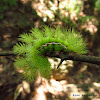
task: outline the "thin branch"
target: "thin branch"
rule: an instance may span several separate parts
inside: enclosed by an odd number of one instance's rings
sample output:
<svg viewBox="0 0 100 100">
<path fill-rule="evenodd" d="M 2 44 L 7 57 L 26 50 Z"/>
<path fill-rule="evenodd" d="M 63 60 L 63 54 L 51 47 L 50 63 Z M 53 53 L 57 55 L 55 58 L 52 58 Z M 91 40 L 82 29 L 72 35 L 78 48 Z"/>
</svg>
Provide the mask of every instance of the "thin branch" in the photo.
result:
<svg viewBox="0 0 100 100">
<path fill-rule="evenodd" d="M 60 65 L 61 65 L 64 60 L 65 59 L 61 59 L 60 63 L 58 64 L 57 69 L 58 69 Z"/>
<path fill-rule="evenodd" d="M 11 51 L 2 51 L 4 52 L 0 52 L 0 56 L 15 56 L 15 54 Z"/>
<path fill-rule="evenodd" d="M 64 60 L 68 60 L 79 61 L 90 63 L 100 65 L 100 57 L 91 56 L 83 55 L 76 55 L 78 54 L 73 55 L 65 54 L 61 53 L 57 54 L 54 52 L 50 53 L 49 55 L 47 54 L 45 54 L 45 56 L 52 57 L 56 57 Z M 0 56 L 15 56 L 15 54 L 11 51 L 7 52 L 0 52 Z"/>
<path fill-rule="evenodd" d="M 85 55 L 81 55 L 73 54 L 74 55 L 68 54 L 62 54 L 64 53 L 57 54 L 55 52 L 51 53 L 50 54 L 50 55 L 45 54 L 47 55 L 44 56 L 55 57 L 65 60 L 69 60 L 78 61 L 90 63 L 100 65 L 100 57 L 90 56 Z"/>
</svg>

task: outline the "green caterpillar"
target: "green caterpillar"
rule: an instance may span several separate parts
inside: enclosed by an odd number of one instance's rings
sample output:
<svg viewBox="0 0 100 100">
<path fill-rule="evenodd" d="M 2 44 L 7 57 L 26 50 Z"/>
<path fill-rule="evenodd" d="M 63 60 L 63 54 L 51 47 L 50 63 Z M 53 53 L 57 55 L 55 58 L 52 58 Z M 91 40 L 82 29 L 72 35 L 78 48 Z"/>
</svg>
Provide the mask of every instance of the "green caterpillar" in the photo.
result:
<svg viewBox="0 0 100 100">
<path fill-rule="evenodd" d="M 46 26 L 44 26 L 42 30 L 40 30 L 37 28 L 33 28 L 31 29 L 29 34 L 25 33 L 20 35 L 19 37 L 19 41 L 21 41 L 15 45 L 13 49 L 14 53 L 18 55 L 16 58 L 14 63 L 16 67 L 18 67 L 24 70 L 24 78 L 25 78 L 29 80 L 34 80 L 39 72 L 43 77 L 49 77 L 51 72 L 50 64 L 46 56 L 43 56 L 44 54 L 48 52 L 51 53 L 54 51 L 64 52 L 68 52 L 72 51 L 79 54 L 85 54 L 87 53 L 86 44 L 83 39 L 81 34 L 75 31 L 74 29 L 70 30 L 61 30 L 61 29 L 57 27 L 52 29 Z"/>
</svg>

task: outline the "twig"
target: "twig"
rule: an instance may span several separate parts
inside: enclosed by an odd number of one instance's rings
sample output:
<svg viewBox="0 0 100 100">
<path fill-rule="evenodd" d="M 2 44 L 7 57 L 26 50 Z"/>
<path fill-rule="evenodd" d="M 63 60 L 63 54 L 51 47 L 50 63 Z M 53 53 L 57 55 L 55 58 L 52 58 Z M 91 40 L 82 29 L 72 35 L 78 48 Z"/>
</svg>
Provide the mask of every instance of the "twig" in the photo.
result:
<svg viewBox="0 0 100 100">
<path fill-rule="evenodd" d="M 60 65 L 61 65 L 64 60 L 65 59 L 61 59 L 60 63 L 58 64 L 57 69 L 58 69 Z"/>
<path fill-rule="evenodd" d="M 76 55 L 78 54 L 73 55 L 65 54 L 61 53 L 57 54 L 54 52 L 50 53 L 49 55 L 45 55 L 45 56 L 52 57 L 56 57 L 64 60 L 68 60 L 79 61 L 90 63 L 100 65 L 100 57 L 91 56 L 83 55 Z M 14 56 L 17 55 L 12 52 L 13 51 L 6 52 L 7 51 L 3 52 L 0 52 L 0 56 Z M 59 62 L 59 64 L 60 64 L 60 63 Z"/>
<path fill-rule="evenodd" d="M 71 55 L 72 54 L 68 55 L 70 54 L 63 54 L 61 53 L 58 55 L 54 53 L 53 53 L 48 56 L 50 57 L 56 57 L 62 59 L 67 60 L 80 61 L 94 64 L 100 65 L 100 57 L 91 56 L 83 55 L 79 55 L 75 54 Z"/>
<path fill-rule="evenodd" d="M 4 52 L 0 52 L 0 56 L 15 56 L 15 54 L 11 51 L 2 51 Z"/>
</svg>

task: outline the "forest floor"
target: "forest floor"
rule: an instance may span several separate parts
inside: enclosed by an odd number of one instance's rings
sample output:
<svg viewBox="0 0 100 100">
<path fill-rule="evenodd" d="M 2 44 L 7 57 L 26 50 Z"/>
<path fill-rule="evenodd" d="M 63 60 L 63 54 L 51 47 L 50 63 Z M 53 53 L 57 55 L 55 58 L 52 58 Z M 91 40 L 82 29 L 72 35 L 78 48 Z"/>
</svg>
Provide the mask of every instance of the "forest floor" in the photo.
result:
<svg viewBox="0 0 100 100">
<path fill-rule="evenodd" d="M 100 100 L 100 66 L 98 65 L 90 64 L 82 62 L 74 62 L 69 60 L 64 62 L 57 71 L 56 67 L 59 63 L 59 59 L 53 58 L 48 58 L 55 69 L 52 72 L 52 74 L 48 80 L 40 76 L 38 76 L 36 80 L 32 82 L 26 82 L 28 81 L 22 79 L 21 76 L 22 76 L 22 72 L 18 70 L 16 70 L 13 63 L 15 57 L 13 56 L 0 56 L 0 100 Z M 17 2 L 19 3 L 14 7 L 8 7 L 8 9 L 3 12 L 2 13 L 3 17 L 0 21 L 0 51 L 11 51 L 14 45 L 18 42 L 18 38 L 19 34 L 21 34 L 25 32 L 30 32 L 28 31 L 32 28 L 30 27 L 36 27 L 40 26 L 40 27 L 45 24 L 49 25 L 53 23 L 49 22 L 43 23 L 42 18 L 37 15 L 35 10 L 31 8 L 30 3 L 24 6 L 21 2 Z M 92 47 L 94 41 L 90 41 L 89 46 L 90 44 L 90 55 L 99 56 L 100 56 L 100 48 L 98 49 L 98 53 L 94 52 L 93 45 Z M 85 12 L 91 15 L 92 15 L 91 11 L 87 11 Z M 90 36 L 88 40 L 92 40 Z M 99 43 L 94 45 L 100 45 L 100 41 Z M 87 4 L 88 5 L 89 1 Z M 91 10 L 93 9 L 88 9 Z"/>
</svg>

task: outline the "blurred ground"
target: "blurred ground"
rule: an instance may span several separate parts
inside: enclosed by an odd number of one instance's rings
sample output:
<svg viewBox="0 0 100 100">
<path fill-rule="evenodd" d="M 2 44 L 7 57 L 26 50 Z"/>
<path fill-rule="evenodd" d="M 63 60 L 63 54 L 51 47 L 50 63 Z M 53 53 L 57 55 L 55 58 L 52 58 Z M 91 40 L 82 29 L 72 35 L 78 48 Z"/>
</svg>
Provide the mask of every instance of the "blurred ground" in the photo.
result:
<svg viewBox="0 0 100 100">
<path fill-rule="evenodd" d="M 89 51 L 88 55 L 100 56 L 100 16 L 100 12 L 94 10 L 94 0 L 77 0 L 78 1 L 78 5 L 76 5 L 76 1 L 71 3 L 72 0 L 51 0 L 45 0 L 47 1 L 41 0 L 17 0 L 9 2 L 9 0 L 1 0 L 0 3 L 0 51 L 8 51 L 12 50 L 13 45 L 18 41 L 17 39 L 19 35 L 25 32 L 30 32 L 28 31 L 33 27 L 37 27 L 41 28 L 43 25 L 47 25 L 52 27 L 57 26 L 66 28 L 66 27 L 70 28 L 73 27 L 77 30 L 82 32 L 84 38 L 88 43 L 88 47 Z M 56 68 L 60 59 L 50 58 L 49 59 L 53 68 L 52 74 L 48 80 L 43 78 L 39 75 L 36 80 L 32 82 L 26 82 L 28 81 L 22 79 L 21 77 L 22 73 L 14 68 L 13 61 L 14 63 L 14 56 L 8 56 L 4 57 L 0 56 L 0 100 L 100 100 L 100 66 L 95 65 L 81 62 L 77 62 L 69 61 L 63 62 L 63 63 L 58 70 Z"/>
</svg>

